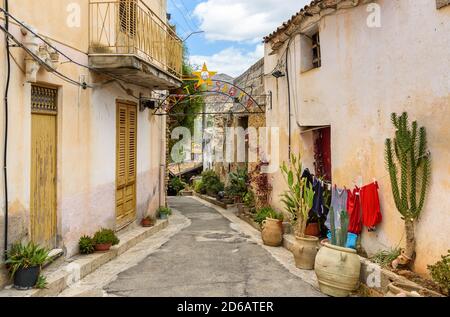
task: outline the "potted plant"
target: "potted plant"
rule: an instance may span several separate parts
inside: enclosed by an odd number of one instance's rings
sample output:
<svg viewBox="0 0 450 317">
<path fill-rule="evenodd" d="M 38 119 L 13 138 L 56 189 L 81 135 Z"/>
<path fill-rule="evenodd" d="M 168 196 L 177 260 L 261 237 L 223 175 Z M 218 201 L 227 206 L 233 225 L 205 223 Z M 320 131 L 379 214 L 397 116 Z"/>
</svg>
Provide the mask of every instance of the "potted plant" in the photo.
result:
<svg viewBox="0 0 450 317">
<path fill-rule="evenodd" d="M 143 218 L 141 222 L 141 225 L 144 227 L 150 227 L 154 226 L 154 219 L 153 221 L 152 217 L 148 216 L 144 218 Z"/>
<path fill-rule="evenodd" d="M 291 163 L 289 167 L 284 162 L 281 169 L 289 189 L 282 196 L 282 201 L 285 206 L 287 212 L 291 214 L 296 240 L 293 246 L 292 250 L 295 260 L 296 266 L 301 269 L 310 270 L 314 269 L 315 259 L 318 249 L 319 238 L 305 234 L 308 216 L 313 204 L 314 192 L 311 184 L 308 185 L 306 179 L 302 179 L 302 166 L 301 157 L 297 157 L 293 154 L 291 158 Z"/>
<path fill-rule="evenodd" d="M 109 251 L 111 247 L 120 243 L 120 241 L 116 235 L 115 234 L 113 230 L 107 229 L 102 229 L 95 233 L 95 234 L 93 239 L 95 244 L 95 251 L 100 252 L 104 252 Z"/>
<path fill-rule="evenodd" d="M 265 245 L 275 247 L 281 246 L 283 239 L 283 221 L 284 217 L 281 213 L 277 212 L 271 207 L 264 207 L 257 211 L 255 217 L 255 221 L 261 225 L 262 232 L 261 230 L 262 239 Z"/>
<path fill-rule="evenodd" d="M 172 215 L 172 210 L 170 208 L 166 207 L 160 207 L 157 212 L 161 220 L 162 219 L 168 219 L 169 216 Z"/>
<path fill-rule="evenodd" d="M 187 184 L 186 183 L 182 181 L 182 179 L 178 177 L 175 177 L 170 180 L 168 188 L 168 192 L 169 196 L 178 196 L 187 186 Z"/>
<path fill-rule="evenodd" d="M 326 240 L 322 241 L 322 246 L 317 255 L 315 265 L 315 272 L 317 276 L 321 292 L 328 295 L 336 297 L 347 297 L 352 292 L 358 289 L 360 277 L 361 262 L 358 256 L 356 250 L 347 247 L 349 217 L 346 211 L 341 211 L 341 228 L 335 228 L 335 219 L 336 215 L 334 209 L 330 207 L 331 237 L 331 241 Z"/>
<path fill-rule="evenodd" d="M 95 243 L 93 239 L 89 236 L 84 236 L 80 238 L 79 243 L 79 250 L 80 254 L 86 255 L 91 254 L 95 252 Z"/>
<path fill-rule="evenodd" d="M 14 287 L 19 290 L 25 290 L 32 289 L 37 284 L 41 271 L 42 266 L 49 258 L 49 250 L 41 247 L 31 242 L 25 245 L 20 243 L 13 245 L 7 254 L 6 264 L 9 270 L 11 276 L 14 280 Z"/>
</svg>

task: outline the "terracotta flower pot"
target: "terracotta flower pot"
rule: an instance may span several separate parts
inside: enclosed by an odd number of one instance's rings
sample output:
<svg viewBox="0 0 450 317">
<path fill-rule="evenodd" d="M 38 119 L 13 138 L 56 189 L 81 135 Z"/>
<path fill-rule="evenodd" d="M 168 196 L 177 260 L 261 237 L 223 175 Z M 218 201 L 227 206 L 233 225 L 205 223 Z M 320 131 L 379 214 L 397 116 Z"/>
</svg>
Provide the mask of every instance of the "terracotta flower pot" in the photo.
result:
<svg viewBox="0 0 450 317">
<path fill-rule="evenodd" d="M 319 238 L 311 236 L 300 237 L 296 236 L 296 241 L 293 247 L 292 252 L 294 256 L 296 267 L 305 270 L 313 270 L 315 265 L 316 256 L 318 252 L 319 248 Z"/>
<path fill-rule="evenodd" d="M 262 239 L 265 245 L 274 247 L 278 247 L 281 246 L 283 239 L 283 228 L 282 221 L 274 219 L 268 218 L 262 222 Z"/>
<path fill-rule="evenodd" d="M 112 243 L 108 243 L 106 244 L 96 244 L 95 247 L 95 251 L 100 252 L 104 252 L 109 251 L 112 246 Z"/>
<path fill-rule="evenodd" d="M 153 221 L 149 219 L 143 219 L 141 223 L 142 226 L 145 227 L 152 227 L 153 225 Z"/>
<path fill-rule="evenodd" d="M 319 282 L 319 286 L 322 293 L 335 297 L 345 297 L 349 296 L 351 292 L 356 291 L 359 285 L 361 264 L 358 256 L 356 250 L 336 246 L 332 245 L 325 240 L 316 257 L 315 268 L 315 272 Z"/>
<path fill-rule="evenodd" d="M 320 233 L 320 228 L 318 223 L 309 223 L 307 227 L 305 233 L 305 235 L 310 236 L 316 237 L 320 237 L 321 231 Z"/>
</svg>

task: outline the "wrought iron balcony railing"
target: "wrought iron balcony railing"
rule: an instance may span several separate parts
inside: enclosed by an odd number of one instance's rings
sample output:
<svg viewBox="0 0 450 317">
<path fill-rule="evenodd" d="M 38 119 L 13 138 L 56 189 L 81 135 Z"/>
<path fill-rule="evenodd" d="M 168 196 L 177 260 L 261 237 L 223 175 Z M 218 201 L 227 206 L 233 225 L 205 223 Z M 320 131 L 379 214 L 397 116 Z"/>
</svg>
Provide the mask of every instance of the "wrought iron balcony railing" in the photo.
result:
<svg viewBox="0 0 450 317">
<path fill-rule="evenodd" d="M 145 3 L 140 0 L 110 0 L 108 1 L 97 0 L 89 2 L 89 53 L 93 55 L 133 55 L 174 76 L 178 79 L 181 79 L 182 73 L 182 42 L 172 27 L 168 25 L 149 8 Z"/>
</svg>

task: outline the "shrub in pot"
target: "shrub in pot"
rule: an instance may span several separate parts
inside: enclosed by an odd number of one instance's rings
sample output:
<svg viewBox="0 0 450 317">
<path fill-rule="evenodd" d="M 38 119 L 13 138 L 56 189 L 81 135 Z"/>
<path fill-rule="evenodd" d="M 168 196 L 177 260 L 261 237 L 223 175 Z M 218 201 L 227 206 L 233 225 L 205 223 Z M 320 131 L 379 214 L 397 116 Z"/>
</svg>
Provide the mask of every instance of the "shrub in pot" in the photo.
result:
<svg viewBox="0 0 450 317">
<path fill-rule="evenodd" d="M 115 234 L 113 230 L 107 229 L 102 229 L 96 233 L 95 234 L 93 239 L 95 244 L 95 250 L 99 252 L 102 252 L 109 251 L 111 247 L 120 243 L 120 241 L 116 235 Z"/>
<path fill-rule="evenodd" d="M 251 209 L 253 209 L 255 206 L 255 196 L 253 192 L 252 191 L 248 191 L 244 196 L 243 198 L 244 206 L 242 211 L 244 212 L 242 213 L 250 213 Z"/>
<path fill-rule="evenodd" d="M 86 255 L 91 254 L 95 252 L 95 244 L 94 239 L 88 236 L 84 236 L 80 238 L 79 243 L 79 250 L 80 254 Z"/>
<path fill-rule="evenodd" d="M 7 259 L 5 263 L 9 270 L 11 276 L 14 280 L 14 288 L 21 290 L 27 290 L 33 288 L 37 284 L 40 274 L 42 265 L 49 259 L 49 251 L 31 242 L 25 245 L 20 243 L 13 245 L 7 254 Z"/>
<path fill-rule="evenodd" d="M 359 286 L 361 264 L 358 256 L 356 250 L 344 247 L 347 245 L 349 219 L 346 211 L 341 211 L 341 228 L 335 228 L 335 212 L 332 207 L 330 210 L 331 224 L 331 241 L 325 240 L 322 242 L 322 246 L 317 255 L 315 265 L 315 272 L 317 276 L 321 292 L 328 295 L 336 297 L 347 297 L 352 292 L 357 290 Z"/>
<path fill-rule="evenodd" d="M 311 183 L 308 185 L 307 180 L 302 177 L 302 168 L 301 157 L 297 157 L 293 154 L 291 158 L 291 163 L 289 167 L 284 162 L 281 169 L 289 189 L 282 196 L 282 201 L 285 206 L 286 211 L 291 214 L 296 240 L 293 246 L 292 250 L 295 260 L 296 266 L 301 269 L 310 270 L 314 269 L 315 260 L 318 250 L 318 245 L 319 239 L 313 236 L 309 236 L 305 234 L 309 213 L 313 205 L 314 193 Z"/>
<path fill-rule="evenodd" d="M 169 216 L 172 215 L 172 210 L 170 208 L 166 207 L 160 207 L 157 212 L 161 220 L 162 219 L 168 219 Z"/>
<path fill-rule="evenodd" d="M 276 212 L 272 207 L 265 207 L 259 210 L 258 210 L 254 218 L 256 222 L 260 224 L 262 229 L 261 233 L 264 244 L 269 246 L 276 247 L 281 246 L 283 239 L 283 214 Z"/>
</svg>

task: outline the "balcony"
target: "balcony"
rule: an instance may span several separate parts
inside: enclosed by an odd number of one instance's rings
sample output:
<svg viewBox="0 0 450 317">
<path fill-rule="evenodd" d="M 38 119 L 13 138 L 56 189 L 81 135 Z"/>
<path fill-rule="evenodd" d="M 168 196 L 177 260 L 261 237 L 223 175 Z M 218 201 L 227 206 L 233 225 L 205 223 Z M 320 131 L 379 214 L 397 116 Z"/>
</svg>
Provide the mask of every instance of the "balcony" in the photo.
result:
<svg viewBox="0 0 450 317">
<path fill-rule="evenodd" d="M 89 2 L 89 62 L 90 66 L 116 77 L 153 89 L 162 90 L 177 88 L 181 85 L 182 67 L 182 42 L 176 34 L 173 28 L 168 25 L 159 17 L 143 2 L 139 0 L 115 0 L 105 1 L 98 0 Z"/>
</svg>

